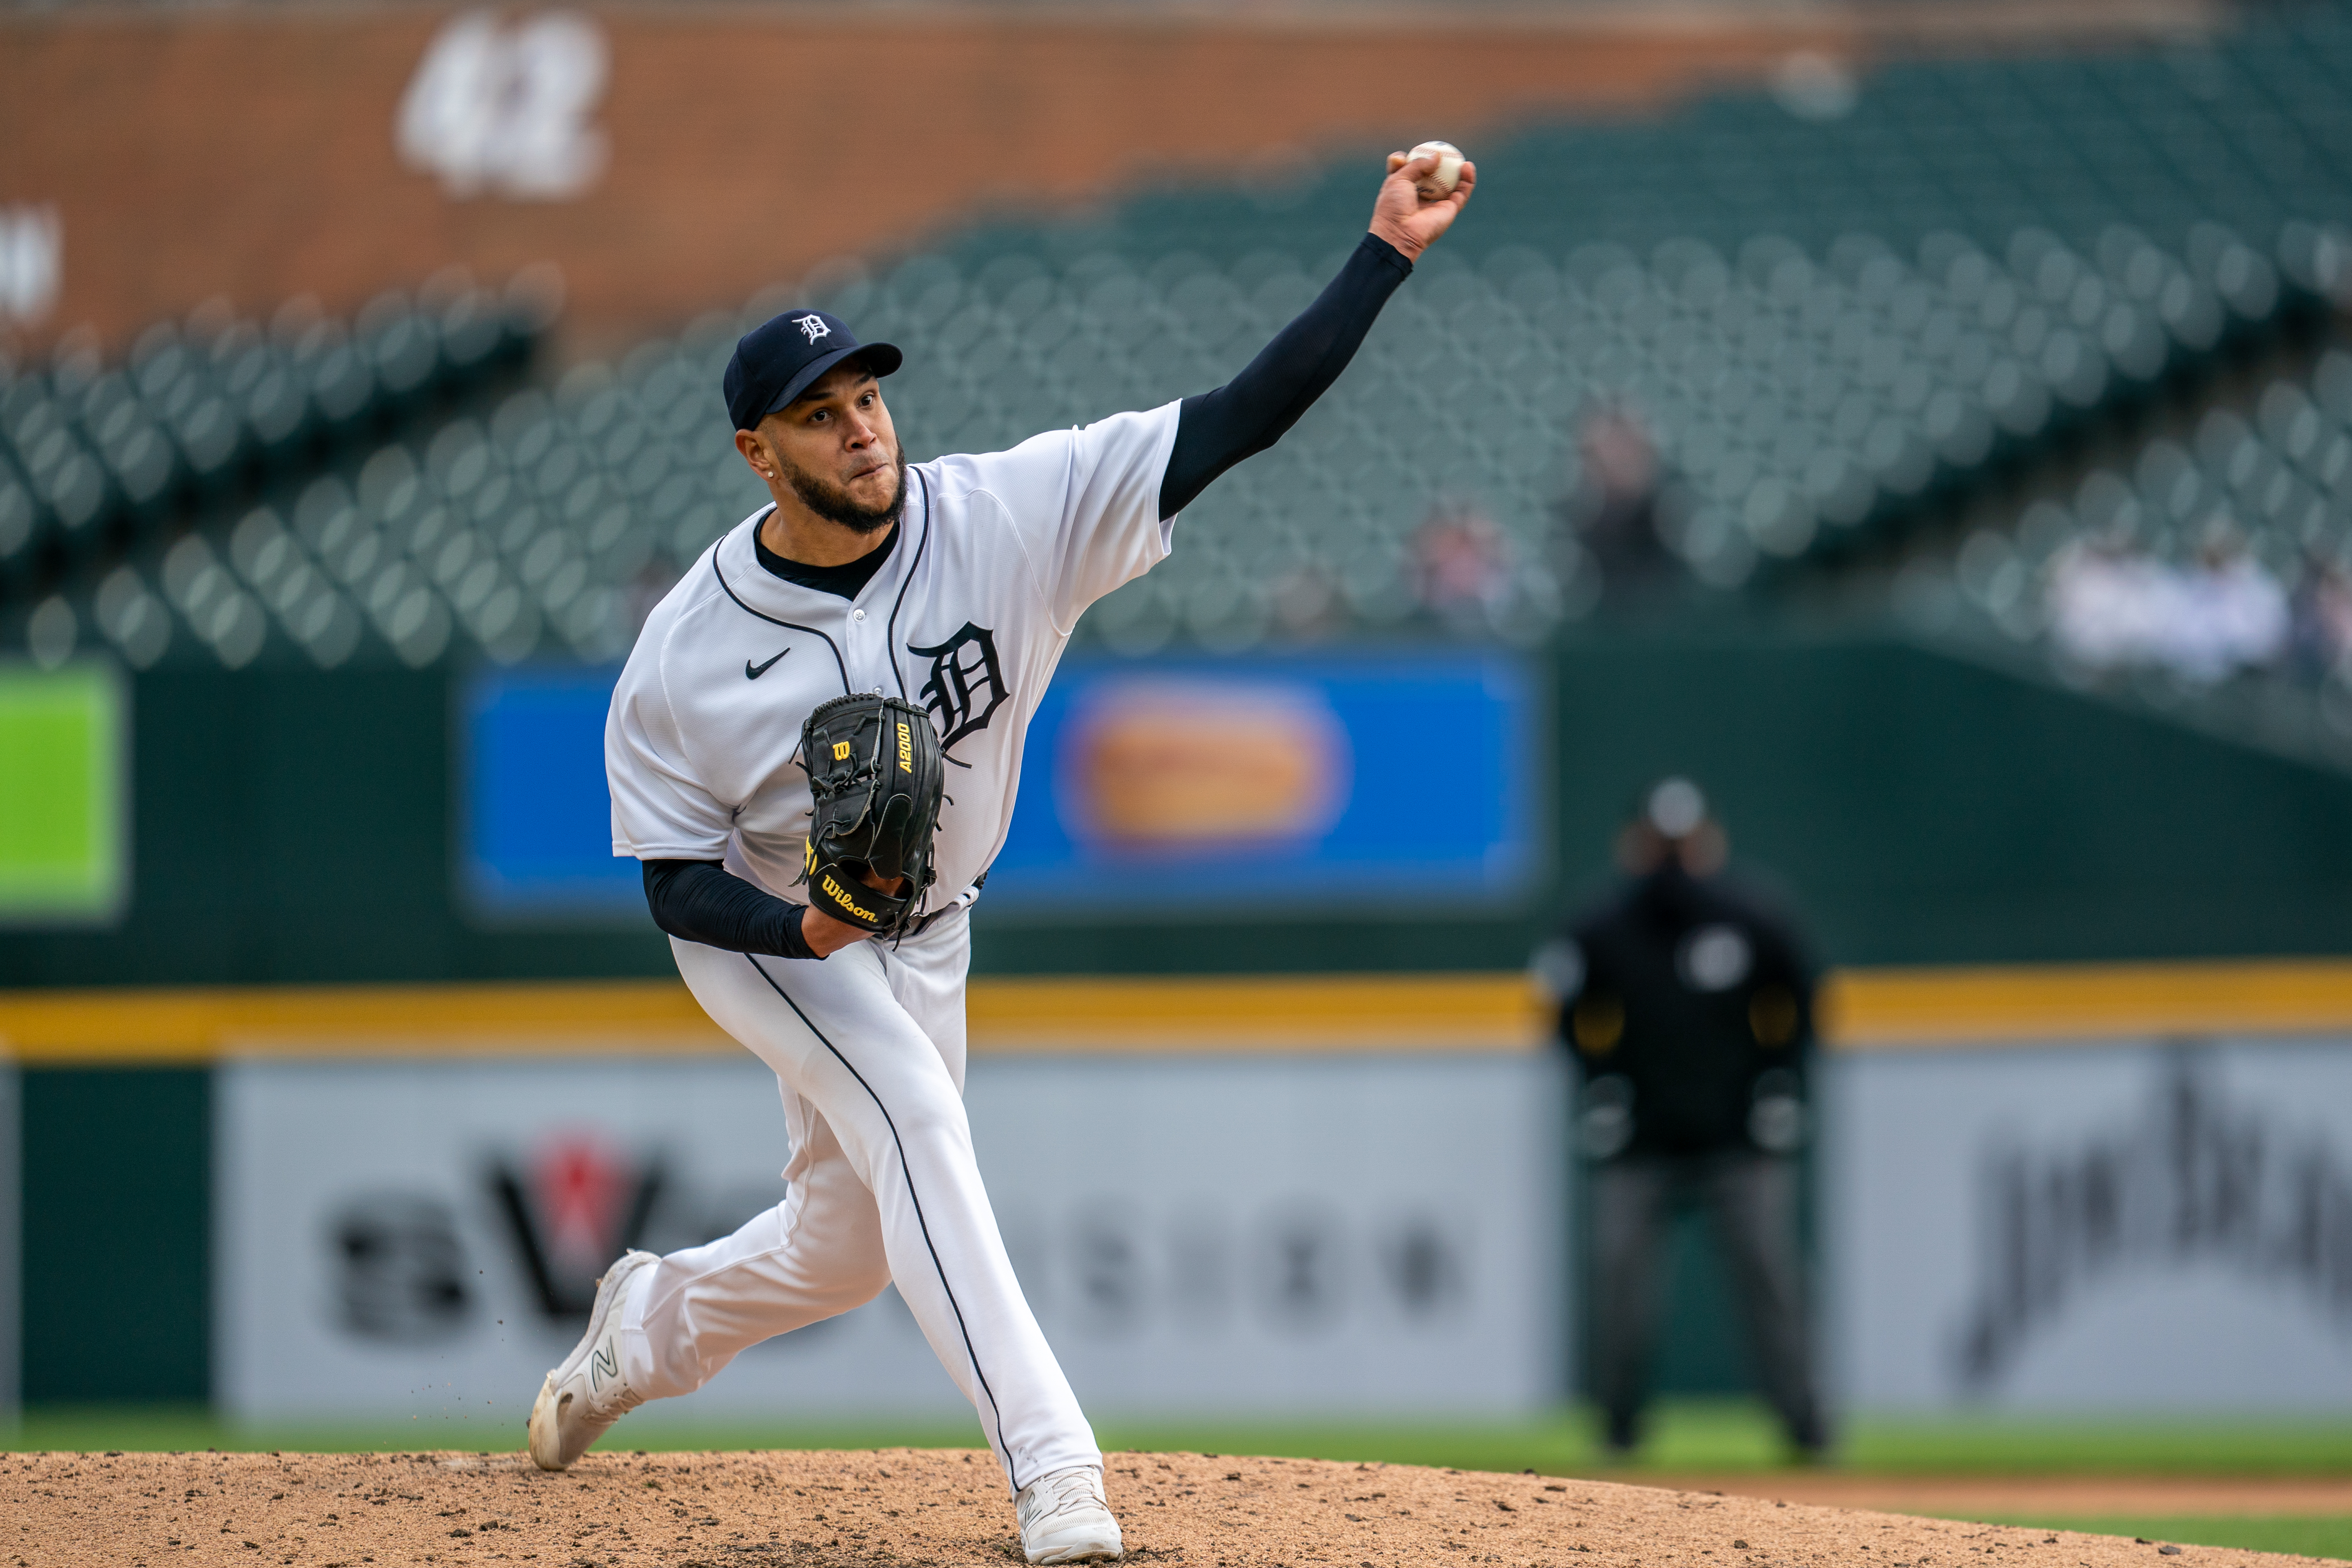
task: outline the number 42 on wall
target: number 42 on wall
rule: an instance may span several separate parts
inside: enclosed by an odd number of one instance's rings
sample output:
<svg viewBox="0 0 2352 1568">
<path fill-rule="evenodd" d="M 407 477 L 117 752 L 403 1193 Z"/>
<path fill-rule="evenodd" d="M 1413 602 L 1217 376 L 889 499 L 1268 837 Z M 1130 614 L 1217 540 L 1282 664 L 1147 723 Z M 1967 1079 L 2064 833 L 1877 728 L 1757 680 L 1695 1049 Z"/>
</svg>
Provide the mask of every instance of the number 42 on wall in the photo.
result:
<svg viewBox="0 0 2352 1568">
<path fill-rule="evenodd" d="M 461 199 L 488 195 L 523 200 L 563 200 L 584 195 L 602 174 L 607 161 L 607 138 L 592 121 L 610 69 L 608 42 L 593 20 L 574 11 L 547 11 L 509 21 L 486 9 L 457 14 L 435 34 L 401 101 L 394 128 L 397 152 L 407 165 L 439 176 L 449 195 Z"/>
</svg>

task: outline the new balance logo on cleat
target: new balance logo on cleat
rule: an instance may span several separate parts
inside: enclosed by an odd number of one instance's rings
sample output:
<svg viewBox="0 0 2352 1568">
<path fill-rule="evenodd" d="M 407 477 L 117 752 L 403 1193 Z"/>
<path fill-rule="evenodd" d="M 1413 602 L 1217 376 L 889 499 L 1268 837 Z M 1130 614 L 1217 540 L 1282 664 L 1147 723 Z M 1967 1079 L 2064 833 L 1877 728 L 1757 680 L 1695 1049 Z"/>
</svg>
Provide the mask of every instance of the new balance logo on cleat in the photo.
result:
<svg viewBox="0 0 2352 1568">
<path fill-rule="evenodd" d="M 600 1279 L 584 1337 L 563 1363 L 548 1373 L 528 1420 L 530 1458 L 540 1468 L 552 1471 L 567 1468 L 625 1414 L 643 1402 L 645 1395 L 629 1385 L 620 1365 L 617 1341 L 629 1281 L 660 1261 L 651 1253 L 633 1250 L 624 1255 Z"/>
</svg>

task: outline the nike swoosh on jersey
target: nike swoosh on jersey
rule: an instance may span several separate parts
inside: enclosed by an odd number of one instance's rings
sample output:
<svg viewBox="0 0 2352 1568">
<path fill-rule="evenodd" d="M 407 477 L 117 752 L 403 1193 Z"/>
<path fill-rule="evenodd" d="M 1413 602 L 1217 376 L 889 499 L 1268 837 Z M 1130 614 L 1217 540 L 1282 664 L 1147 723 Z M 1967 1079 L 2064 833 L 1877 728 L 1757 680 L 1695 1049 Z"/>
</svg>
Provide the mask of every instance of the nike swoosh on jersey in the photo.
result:
<svg viewBox="0 0 2352 1568">
<path fill-rule="evenodd" d="M 789 647 L 763 663 L 755 666 L 747 658 L 744 671 L 748 679 L 757 679 L 790 651 Z"/>
</svg>

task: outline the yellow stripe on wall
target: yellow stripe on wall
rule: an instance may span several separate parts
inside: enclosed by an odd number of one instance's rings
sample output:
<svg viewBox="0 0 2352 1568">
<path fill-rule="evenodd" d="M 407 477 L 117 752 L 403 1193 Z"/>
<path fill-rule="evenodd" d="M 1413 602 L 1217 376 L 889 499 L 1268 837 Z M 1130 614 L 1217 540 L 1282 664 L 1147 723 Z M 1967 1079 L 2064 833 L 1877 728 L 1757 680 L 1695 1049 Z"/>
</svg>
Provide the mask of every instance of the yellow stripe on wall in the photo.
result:
<svg viewBox="0 0 2352 1568">
<path fill-rule="evenodd" d="M 740 1049 L 709 1020 L 681 983 L 670 981 L 527 984 L 74 990 L 0 994 L 0 1043 L 21 1060 L 31 1062 L 201 1062 L 226 1056 L 305 1057 L 631 1054 Z"/>
<path fill-rule="evenodd" d="M 2049 966 L 1846 970 L 1832 974 L 1822 995 L 1829 1038 L 1846 1048 L 1880 1048 L 1961 1043 L 2015 1044 L 2177 1035 L 2352 1032 L 2352 960 L 2236 960 Z"/>
<path fill-rule="evenodd" d="M 21 991 L 0 994 L 0 1052 L 31 1064 L 200 1063 L 226 1058 L 343 1058 L 710 1054 L 739 1050 L 675 980 L 533 984 Z M 974 1053 L 1517 1052 L 1542 1047 L 1550 1025 L 1546 1007 L 1518 973 L 1238 976 L 979 978 L 971 982 L 968 1015 Z M 2279 960 L 2038 967 L 1846 970 L 1831 974 L 1822 993 L 1824 1033 L 1835 1048 L 1859 1050 L 2135 1039 L 2178 1034 L 2352 1033 L 2352 961 Z"/>
<path fill-rule="evenodd" d="M 0 994 L 0 1048 L 27 1063 L 200 1062 L 225 1057 L 319 1057 L 697 1054 L 741 1048 L 709 1022 L 681 983 L 655 981 L 508 984 L 86 990 Z M 1493 975 L 975 979 L 967 1005 L 971 1048 L 977 1052 L 1404 1050 L 1517 1050 L 1538 1043 L 1539 1008 L 1517 974 Z"/>
<path fill-rule="evenodd" d="M 1520 973 L 1472 973 L 1249 976 L 987 978 L 971 982 L 967 1016 L 973 1049 L 1012 1050 L 1169 1049 L 1188 1051 L 1519 1050 L 1539 1044 L 1544 1025 L 1539 1000 Z"/>
</svg>

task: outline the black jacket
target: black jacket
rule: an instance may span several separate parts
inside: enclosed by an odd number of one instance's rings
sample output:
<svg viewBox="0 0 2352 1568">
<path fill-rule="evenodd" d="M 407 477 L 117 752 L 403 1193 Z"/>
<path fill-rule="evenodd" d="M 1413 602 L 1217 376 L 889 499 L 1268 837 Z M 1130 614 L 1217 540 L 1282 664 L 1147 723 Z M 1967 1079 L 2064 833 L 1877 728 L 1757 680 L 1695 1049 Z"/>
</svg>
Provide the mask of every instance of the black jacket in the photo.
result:
<svg viewBox="0 0 2352 1568">
<path fill-rule="evenodd" d="M 1569 921 L 1563 932 L 1559 1034 L 1582 1066 L 1586 1080 L 1580 1131 L 1587 1152 L 1598 1158 L 1620 1153 L 1688 1154 L 1746 1147 L 1787 1153 L 1804 1137 L 1803 1079 L 1813 1035 L 1813 976 L 1794 928 L 1761 899 L 1718 877 L 1697 879 L 1673 865 L 1624 885 L 1604 902 Z"/>
</svg>

